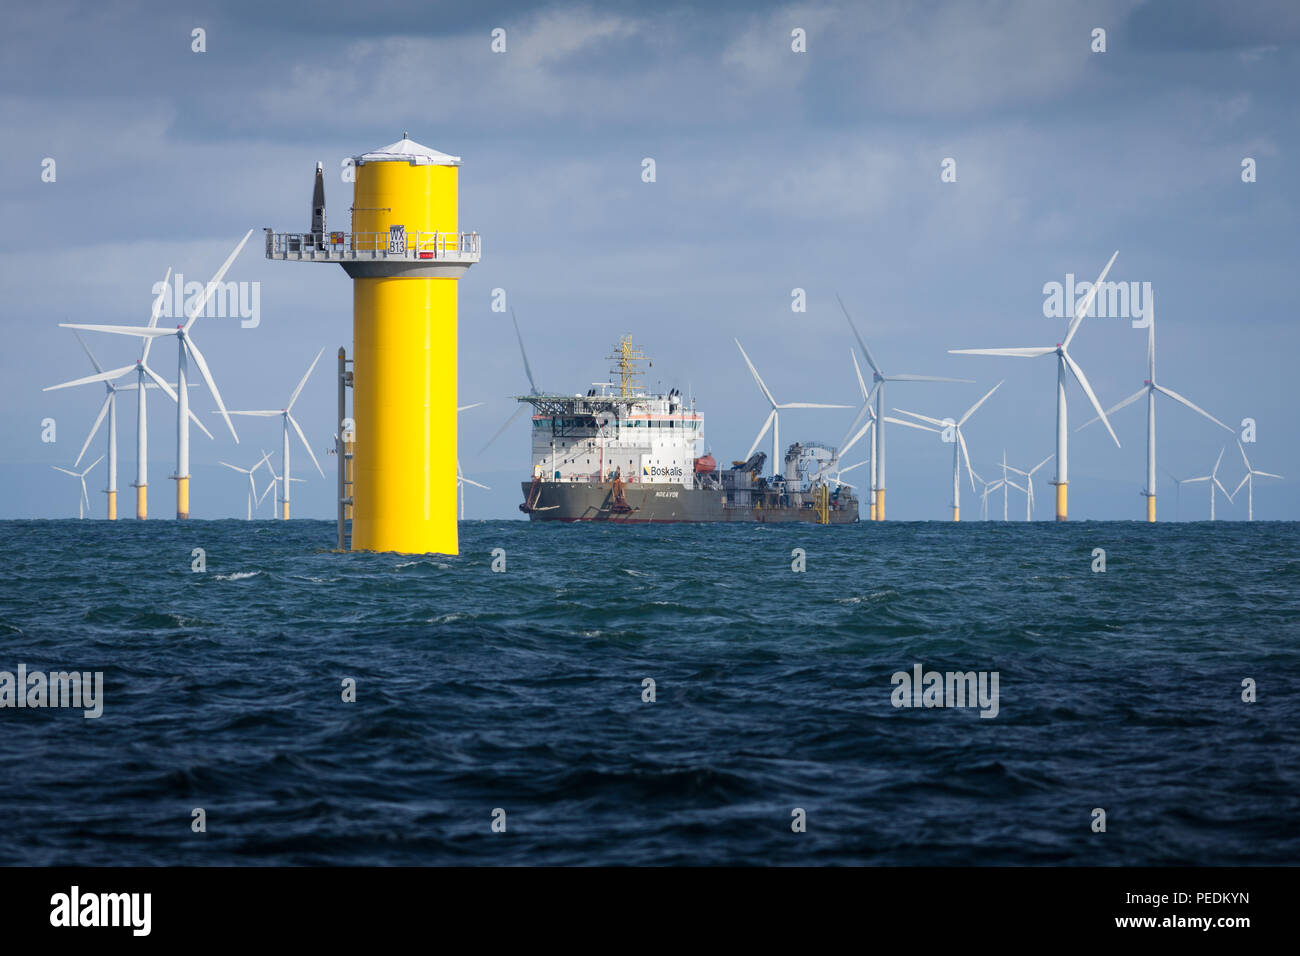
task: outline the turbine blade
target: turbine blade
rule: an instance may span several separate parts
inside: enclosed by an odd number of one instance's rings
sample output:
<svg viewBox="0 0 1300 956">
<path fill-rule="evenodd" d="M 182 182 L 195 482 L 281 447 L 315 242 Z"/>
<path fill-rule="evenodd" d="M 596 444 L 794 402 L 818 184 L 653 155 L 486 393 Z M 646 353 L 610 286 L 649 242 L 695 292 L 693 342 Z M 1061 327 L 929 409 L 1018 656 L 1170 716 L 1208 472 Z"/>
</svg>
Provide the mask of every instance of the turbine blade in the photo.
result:
<svg viewBox="0 0 1300 956">
<path fill-rule="evenodd" d="M 55 470 L 69 475 L 75 477 L 80 477 L 80 473 L 73 471 L 57 466 L 50 466 Z"/>
<path fill-rule="evenodd" d="M 1108 416 L 1137 400 L 1147 394 L 1149 386 L 1143 386 L 1142 389 L 1106 410 Z M 1077 432 L 1101 419 L 1095 416 L 1093 418 L 1076 427 Z"/>
<path fill-rule="evenodd" d="M 903 426 L 938 434 L 941 430 L 924 425 L 904 420 L 886 416 L 883 421 L 891 424 Z"/>
<path fill-rule="evenodd" d="M 809 403 L 796 402 L 792 403 L 786 403 L 775 406 L 780 409 L 789 409 L 793 408 L 810 409 L 841 409 L 853 407 L 848 405 L 835 404 Z"/>
<path fill-rule="evenodd" d="M 746 460 L 753 455 L 755 451 L 777 416 L 777 410 L 773 409 L 769 414 L 762 428 L 758 434 L 746 455 Z"/>
<path fill-rule="evenodd" d="M 974 477 L 970 462 L 967 446 L 960 428 L 956 428 L 956 433 L 963 458 L 965 462 L 971 487 L 973 493 L 975 490 Z"/>
<path fill-rule="evenodd" d="M 103 372 L 104 370 L 92 353 L 80 335 L 78 331 L 74 330 L 74 334 L 93 365 L 97 372 Z"/>
<path fill-rule="evenodd" d="M 136 365 L 131 365 L 108 371 L 100 371 L 99 373 L 74 380 L 43 388 L 42 391 L 50 391 L 97 382 L 108 382 L 136 369 Z"/>
<path fill-rule="evenodd" d="M 863 354 L 875 375 L 883 377 L 881 370 L 868 349 L 840 296 L 836 293 L 837 300 L 849 323 L 855 337 Z"/>
<path fill-rule="evenodd" d="M 178 396 L 171 386 L 148 366 L 142 362 L 140 367 L 160 389 L 164 391 L 173 402 L 178 402 Z"/>
<path fill-rule="evenodd" d="M 1234 490 L 1232 494 L 1234 495 L 1249 481 L 1251 477 L 1251 473 L 1248 472 L 1242 479 L 1238 486 Z"/>
<path fill-rule="evenodd" d="M 1239 439 L 1237 442 L 1240 453 L 1248 473 L 1252 471 L 1252 469 L 1245 452 L 1244 447 Z"/>
<path fill-rule="evenodd" d="M 479 483 L 475 481 L 462 476 L 461 479 L 465 484 L 469 484 L 484 490 L 491 490 L 490 487 Z"/>
<path fill-rule="evenodd" d="M 285 410 L 287 411 L 292 408 L 294 404 L 323 353 L 326 348 L 322 348 L 318 353 L 316 357 L 311 364 L 306 373 L 298 384 L 291 396 Z"/>
<path fill-rule="evenodd" d="M 1006 380 L 1002 380 L 990 390 L 978 401 L 967 410 L 956 423 L 958 427 L 964 425 L 972 415 L 1001 385 Z"/>
<path fill-rule="evenodd" d="M 511 314 L 526 374 L 529 381 L 531 391 L 530 394 L 539 394 L 527 356 L 517 320 L 514 310 L 512 309 Z"/>
<path fill-rule="evenodd" d="M 184 325 L 184 331 L 189 332 L 200 314 L 204 311 L 207 302 L 226 273 L 253 233 L 251 228 L 227 258 L 218 271 L 205 286 L 202 294 L 192 310 Z M 231 429 L 233 435 L 233 425 Z"/>
<path fill-rule="evenodd" d="M 1154 385 L 1155 389 L 1176 401 L 1193 410 L 1231 433 L 1234 430 L 1216 418 L 1187 399 L 1183 396 L 1164 386 L 1158 385 Z"/>
<path fill-rule="evenodd" d="M 294 418 L 286 412 L 285 416 L 294 429 L 318 470 L 321 476 L 324 477 L 323 471 L 310 445 L 307 440 L 303 431 Z"/>
<path fill-rule="evenodd" d="M 850 355 L 853 362 L 856 377 L 859 384 L 861 393 L 865 400 L 868 396 L 868 390 L 863 379 L 859 363 L 857 361 L 856 354 L 850 349 Z"/>
<path fill-rule="evenodd" d="M 949 354 L 961 354 L 984 355 L 1020 357 L 1039 357 L 1056 351 L 1056 346 L 1046 347 L 1004 348 L 982 349 L 948 349 Z"/>
<path fill-rule="evenodd" d="M 752 362 L 737 339 L 734 339 L 754 379 L 765 396 L 774 408 L 780 407 L 772 394 L 763 381 Z"/>
<path fill-rule="evenodd" d="M 86 439 L 74 463 L 74 468 L 80 462 L 103 421 L 108 411 L 113 397 L 110 392 L 106 397 L 95 420 L 91 430 Z"/>
<path fill-rule="evenodd" d="M 239 440 L 231 420 L 227 412 L 223 401 L 204 358 L 194 342 L 187 337 L 182 339 L 183 346 L 194 360 L 195 364 L 210 392 L 214 398 L 223 417 L 226 422 L 234 440 L 238 444 Z"/>
<path fill-rule="evenodd" d="M 1068 348 L 1083 318 L 1088 312 L 1118 253 L 1116 250 L 1089 291 L 1085 298 L 1082 308 L 1077 310 L 1072 318 L 1065 337 L 1062 343 L 1063 348 Z"/>
<path fill-rule="evenodd" d="M 481 402 L 476 402 L 471 404 L 462 406 L 458 406 L 457 411 L 459 412 L 481 406 L 485 403 Z"/>
<path fill-rule="evenodd" d="M 849 427 L 840 443 L 841 447 L 839 454 L 842 456 L 847 449 L 846 443 L 849 438 L 860 425 L 864 418 L 869 418 L 871 409 L 869 404 L 864 404 Z"/>
<path fill-rule="evenodd" d="M 521 403 L 518 407 L 500 428 L 480 450 L 480 454 L 485 451 L 505 432 L 526 409 L 526 404 Z"/>
<path fill-rule="evenodd" d="M 867 423 L 837 452 L 841 458 L 869 431 L 875 423 L 874 419 L 867 421 Z"/>
<path fill-rule="evenodd" d="M 260 417 L 274 417 L 284 414 L 284 409 L 279 410 L 228 410 L 227 415 L 238 415 Z M 211 414 L 222 414 L 214 410 Z"/>
<path fill-rule="evenodd" d="M 973 384 L 973 380 L 945 377 L 910 374 L 900 374 L 886 377 L 885 380 L 892 382 L 928 382 Z"/>
<path fill-rule="evenodd" d="M 943 426 L 949 423 L 945 421 L 923 415 L 894 407 L 893 410 L 901 414 L 910 416 L 927 423 L 937 426 Z"/>
<path fill-rule="evenodd" d="M 1266 477 L 1285 480 L 1282 475 L 1259 471 L 1252 471 L 1251 474 L 1261 477 Z"/>
<path fill-rule="evenodd" d="M 249 470 L 228 463 L 223 461 L 219 461 L 218 464 L 242 473 L 248 474 Z"/>
<path fill-rule="evenodd" d="M 1120 443 L 1083 371 L 1067 352 L 1062 351 L 1061 356 L 1084 391 L 1106 427 L 1117 447 L 1121 447 Z"/>
<path fill-rule="evenodd" d="M 135 336 L 143 338 L 154 338 L 177 334 L 176 330 L 129 326 L 111 325 L 96 325 L 72 323 L 60 323 L 59 327 L 126 335 Z"/>
<path fill-rule="evenodd" d="M 155 299 L 148 325 L 149 328 L 155 328 L 161 313 L 162 306 L 170 281 L 171 269 L 169 266 L 163 282 L 163 289 Z M 153 338 L 145 338 L 142 353 L 140 359 L 142 363 L 147 361 Z"/>
</svg>

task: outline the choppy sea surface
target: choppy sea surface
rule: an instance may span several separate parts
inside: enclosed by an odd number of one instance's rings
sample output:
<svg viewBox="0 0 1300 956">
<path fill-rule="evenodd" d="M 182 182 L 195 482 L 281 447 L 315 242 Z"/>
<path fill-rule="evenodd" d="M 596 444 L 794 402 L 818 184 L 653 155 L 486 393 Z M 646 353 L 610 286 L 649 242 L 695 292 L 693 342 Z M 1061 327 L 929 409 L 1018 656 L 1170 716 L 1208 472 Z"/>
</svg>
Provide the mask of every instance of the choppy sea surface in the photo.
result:
<svg viewBox="0 0 1300 956">
<path fill-rule="evenodd" d="M 531 525 L 523 522 L 462 523 L 460 557 L 334 554 L 332 522 L 106 521 L 0 521 L 0 671 L 103 671 L 103 716 L 88 720 L 76 709 L 0 708 L 0 863 L 72 865 L 231 864 L 1288 864 L 1300 859 L 1300 528 L 1296 523 L 863 523 L 852 527 Z M 998 672 L 998 715 L 982 718 L 978 707 L 895 708 L 893 674 L 922 670 Z M 193 571 L 193 548 L 204 548 L 206 571 Z M 207 832 L 193 832 L 194 809 L 203 808 Z M 806 570 L 792 571 L 794 548 L 805 550 Z M 1095 807 L 1106 811 L 1106 832 L 1094 832 Z M 505 571 L 491 570 L 495 548 L 504 549 Z M 355 703 L 342 700 L 347 678 L 355 681 Z M 1254 681 L 1255 703 L 1242 701 L 1245 680 Z"/>
</svg>

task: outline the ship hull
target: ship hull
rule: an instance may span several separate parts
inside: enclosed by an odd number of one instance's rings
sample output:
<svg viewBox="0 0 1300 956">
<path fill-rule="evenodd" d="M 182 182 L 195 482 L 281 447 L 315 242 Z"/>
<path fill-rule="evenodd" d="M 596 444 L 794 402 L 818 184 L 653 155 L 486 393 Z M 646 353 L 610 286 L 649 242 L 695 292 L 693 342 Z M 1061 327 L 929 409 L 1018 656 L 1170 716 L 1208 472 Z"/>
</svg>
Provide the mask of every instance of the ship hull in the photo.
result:
<svg viewBox="0 0 1300 956">
<path fill-rule="evenodd" d="M 786 507 L 780 504 L 752 507 L 725 503 L 722 490 L 692 489 L 669 483 L 635 483 L 622 486 L 624 502 L 630 510 L 624 511 L 615 506 L 613 483 L 557 482 L 522 482 L 524 503 L 521 507 L 533 521 L 599 521 L 628 524 L 733 522 L 746 523 L 821 523 L 809 496 L 794 496 L 797 502 Z M 847 524 L 860 520 L 857 498 L 847 497 L 829 510 L 829 524 Z"/>
</svg>

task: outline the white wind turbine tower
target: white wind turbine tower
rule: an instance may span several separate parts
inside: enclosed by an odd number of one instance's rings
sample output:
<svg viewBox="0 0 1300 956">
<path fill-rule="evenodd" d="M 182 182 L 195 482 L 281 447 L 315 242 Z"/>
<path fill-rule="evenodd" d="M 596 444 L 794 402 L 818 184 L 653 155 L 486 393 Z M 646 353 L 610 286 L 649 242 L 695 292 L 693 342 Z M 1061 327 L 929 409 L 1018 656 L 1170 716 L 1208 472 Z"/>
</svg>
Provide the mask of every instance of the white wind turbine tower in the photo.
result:
<svg viewBox="0 0 1300 956">
<path fill-rule="evenodd" d="M 1155 347 L 1154 310 L 1152 306 L 1148 319 L 1148 377 L 1139 391 L 1118 403 L 1105 412 L 1109 415 L 1145 396 L 1147 400 L 1147 485 L 1142 493 L 1147 499 L 1147 522 L 1156 521 L 1156 505 L 1155 397 L 1158 392 L 1196 412 L 1227 431 L 1232 432 L 1231 428 L 1181 395 L 1156 382 L 1155 367 Z M 1078 431 L 1099 419 L 1095 417 L 1079 427 Z"/>
<path fill-rule="evenodd" d="M 78 478 L 81 484 L 81 497 L 79 501 L 79 518 L 85 519 L 85 511 L 89 506 L 89 499 L 85 479 L 86 475 L 97 466 L 104 456 L 102 455 L 84 470 L 77 472 L 57 466 L 51 466 L 55 470 L 74 477 Z"/>
<path fill-rule="evenodd" d="M 935 426 L 941 434 L 951 426 L 955 437 L 953 455 L 953 522 L 960 521 L 960 476 L 961 462 L 964 458 L 972 490 L 975 493 L 974 474 L 971 468 L 967 446 L 961 429 L 974 413 L 1003 383 L 999 382 L 972 406 L 957 420 L 941 420 L 896 408 L 894 410 Z"/>
<path fill-rule="evenodd" d="M 1032 511 L 1035 501 L 1033 487 L 1033 474 L 1044 466 L 1055 457 L 1053 453 L 1028 471 L 1024 471 L 1007 465 L 1007 469 L 1025 477 L 1027 486 L 1026 505 L 1026 521 L 1032 521 Z"/>
<path fill-rule="evenodd" d="M 1247 472 L 1233 493 L 1232 497 L 1241 490 L 1242 485 L 1246 485 L 1248 492 L 1248 521 L 1253 520 L 1253 480 L 1255 476 L 1280 479 L 1284 476 L 1253 469 L 1247 457 L 1242 444 L 1238 440 L 1238 446 L 1242 456 Z"/>
<path fill-rule="evenodd" d="M 191 418 L 188 401 L 188 360 L 192 359 L 225 420 L 235 442 L 239 440 L 206 361 L 191 336 L 192 328 L 229 268 L 253 233 L 249 230 L 205 287 L 195 303 L 183 325 L 178 325 L 175 330 L 161 329 L 152 326 L 138 327 L 105 325 L 61 324 L 66 327 L 148 338 L 176 336 L 178 349 L 177 404 L 177 472 L 172 477 L 177 483 L 177 519 L 189 519 L 189 422 Z"/>
<path fill-rule="evenodd" d="M 282 418 L 282 466 L 287 479 L 284 483 L 281 496 L 281 519 L 288 520 L 290 516 L 291 483 L 294 479 L 287 477 L 291 474 L 290 437 L 290 426 L 296 433 L 323 478 L 323 471 L 299 424 L 292 416 L 291 410 L 325 349 L 321 348 L 317 355 L 292 393 L 286 406 L 279 410 L 231 410 L 228 415 L 240 415 L 256 417 L 274 417 L 278 416 Z"/>
<path fill-rule="evenodd" d="M 1056 454 L 1057 464 L 1056 520 L 1067 521 L 1068 451 L 1068 429 L 1066 395 L 1067 368 L 1083 390 L 1118 447 L 1120 443 L 1082 369 L 1068 353 L 1068 348 L 1083 319 L 1088 313 L 1097 294 L 1117 255 L 1116 251 L 1086 295 L 1082 307 L 1076 309 L 1063 340 L 1054 346 L 1018 348 L 978 349 L 950 349 L 950 353 L 1022 357 L 1036 357 L 1056 353 L 1058 366 Z"/>
<path fill-rule="evenodd" d="M 875 503 L 872 520 L 885 520 L 885 497 L 886 483 L 884 423 L 916 425 L 884 417 L 884 387 L 887 382 L 938 382 L 974 384 L 970 380 L 910 374 L 896 374 L 886 376 L 873 358 L 842 300 L 837 293 L 837 299 L 847 319 L 863 355 L 873 372 L 873 386 L 870 393 L 876 399 L 875 415 L 873 497 Z"/>
<path fill-rule="evenodd" d="M 263 464 L 268 462 L 269 453 L 264 453 L 262 458 L 251 468 L 247 469 L 222 461 L 218 464 L 247 475 L 249 483 L 247 519 L 251 521 L 255 498 L 259 504 L 261 499 L 257 499 L 257 493 L 253 474 Z"/>
<path fill-rule="evenodd" d="M 745 457 L 748 459 L 758 447 L 770 427 L 773 432 L 773 448 L 772 463 L 773 473 L 779 475 L 781 471 L 779 432 L 779 410 L 797 408 L 804 409 L 838 409 L 850 407 L 846 405 L 797 402 L 785 403 L 778 403 L 764 382 L 737 339 L 735 341 L 755 381 L 772 408 L 768 416 Z"/>
</svg>

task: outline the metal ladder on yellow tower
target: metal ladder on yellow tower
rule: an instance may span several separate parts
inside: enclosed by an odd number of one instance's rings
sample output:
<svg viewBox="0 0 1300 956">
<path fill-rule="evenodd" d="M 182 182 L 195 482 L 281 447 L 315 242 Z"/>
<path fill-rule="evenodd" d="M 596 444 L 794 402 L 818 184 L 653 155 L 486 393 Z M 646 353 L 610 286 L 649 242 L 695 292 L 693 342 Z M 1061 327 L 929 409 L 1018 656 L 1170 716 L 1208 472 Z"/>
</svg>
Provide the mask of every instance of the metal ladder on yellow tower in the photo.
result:
<svg viewBox="0 0 1300 956">
<path fill-rule="evenodd" d="M 335 441 L 335 452 L 337 456 L 337 550 L 342 551 L 350 550 L 353 497 L 352 493 L 353 479 L 352 469 L 355 441 L 355 423 L 348 415 L 347 389 L 353 386 L 353 373 L 348 367 L 353 361 L 347 358 L 346 349 L 341 346 L 338 350 L 338 365 L 337 382 L 338 404 L 337 416 L 338 430 Z"/>
</svg>

